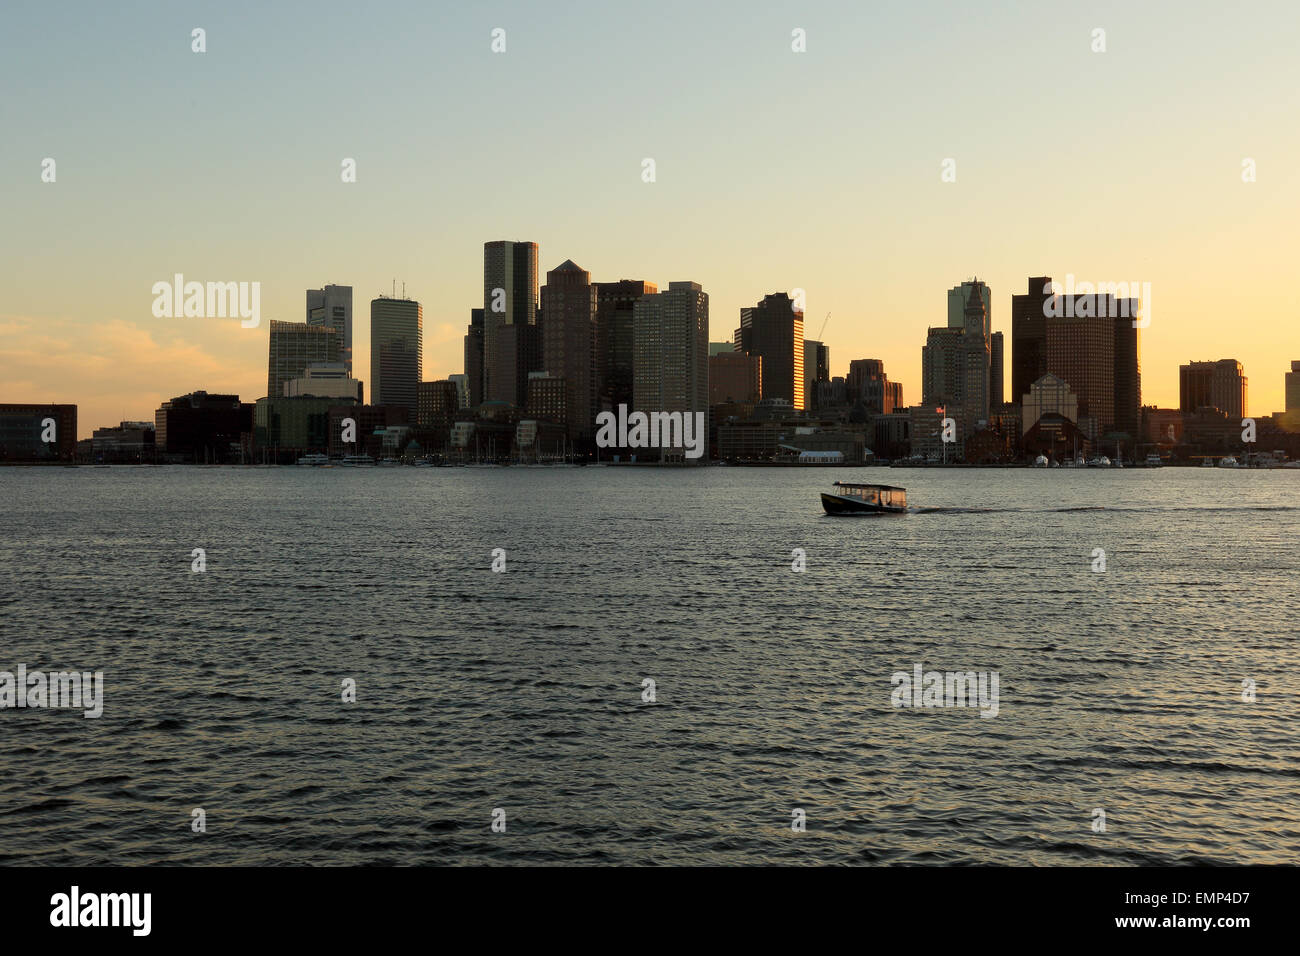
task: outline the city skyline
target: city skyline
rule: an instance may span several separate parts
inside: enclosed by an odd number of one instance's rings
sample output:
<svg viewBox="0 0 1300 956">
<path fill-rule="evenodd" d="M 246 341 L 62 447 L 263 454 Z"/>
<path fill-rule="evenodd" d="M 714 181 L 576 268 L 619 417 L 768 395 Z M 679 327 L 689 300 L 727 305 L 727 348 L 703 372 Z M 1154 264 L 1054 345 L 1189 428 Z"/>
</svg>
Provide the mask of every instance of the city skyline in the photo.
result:
<svg viewBox="0 0 1300 956">
<path fill-rule="evenodd" d="M 1222 365 L 1226 363 L 1237 366 L 1249 378 L 1251 373 L 1245 369 L 1245 364 L 1234 357 L 1203 358 L 1195 357 L 1186 357 L 1176 362 L 1171 370 L 1158 370 L 1149 365 L 1144 356 L 1141 365 L 1140 407 L 1173 408 L 1184 408 L 1185 368 L 1189 365 Z M 1008 293 L 1011 299 L 1005 313 L 1007 317 L 1002 323 L 1006 329 L 997 328 L 998 321 L 985 316 L 985 328 L 992 326 L 990 335 L 1001 338 L 1005 330 L 1005 338 L 1013 344 L 1004 356 L 1000 345 L 996 352 L 1003 361 L 1002 369 L 993 371 L 992 375 L 1012 383 L 1004 399 L 1012 404 L 1017 403 L 1028 393 L 1024 389 L 1017 391 L 1015 386 L 1016 374 L 1013 364 L 1016 360 L 1013 319 L 1020 300 L 1032 300 L 1034 314 L 1038 313 L 1038 283 L 1054 281 L 1059 294 L 1064 285 L 1058 277 L 1036 277 L 1031 275 L 1027 280 L 1022 278 L 1021 289 L 1027 283 L 1031 294 L 1027 296 L 1022 290 Z M 90 431 L 96 428 L 110 426 L 115 423 L 148 419 L 152 409 L 132 409 L 141 413 L 114 417 L 110 414 L 106 417 L 96 415 L 94 402 L 79 402 L 65 394 L 46 398 L 38 398 L 15 394 L 0 394 L 5 400 L 41 403 L 77 405 L 81 411 L 78 417 L 78 438 L 88 437 Z M 1265 416 L 1286 410 L 1285 393 L 1285 384 L 1293 374 L 1294 361 L 1274 358 L 1273 362 L 1279 366 L 1277 387 L 1271 388 L 1265 383 L 1252 384 L 1247 414 Z M 415 384 L 443 380 L 456 376 L 466 377 L 470 371 L 466 363 L 465 341 L 466 325 L 462 324 L 454 342 L 454 350 L 450 350 L 450 358 L 444 366 L 450 369 L 444 374 L 436 374 L 428 370 L 427 349 L 428 338 L 417 331 L 417 339 L 422 340 L 414 357 L 418 366 Z M 241 332 L 255 332 L 264 329 L 266 337 L 262 342 L 260 361 L 265 368 L 267 350 L 271 351 L 274 363 L 276 334 L 282 334 L 292 329 L 299 335 L 308 332 L 322 331 L 310 319 L 312 296 L 320 290 L 304 286 L 308 300 L 308 321 L 275 319 L 264 316 L 257 327 L 250 329 L 240 329 Z M 186 394 L 196 391 L 204 391 L 215 394 L 234 394 L 250 405 L 259 397 L 279 397 L 280 389 L 265 390 L 271 386 L 263 386 L 261 392 L 255 387 L 242 392 L 220 386 L 220 383 L 232 377 L 246 377 L 243 370 L 224 369 L 211 372 L 210 377 L 219 383 L 215 388 L 210 382 L 197 382 L 186 388 L 173 391 L 162 398 L 155 404 L 154 409 L 177 394 Z M 400 293 L 388 292 L 379 292 L 371 302 L 371 313 L 376 305 L 390 303 L 408 303 L 416 310 L 418 327 L 423 327 L 424 303 L 415 297 L 406 295 L 405 281 L 393 280 L 392 290 L 402 285 Z M 927 402 L 921 380 L 925 377 L 925 354 L 927 335 L 932 341 L 934 332 L 952 327 L 926 322 L 919 331 L 921 336 L 915 344 L 915 350 L 921 370 L 915 392 L 905 391 L 923 403 Z M 983 279 L 966 279 L 960 281 L 957 287 L 947 289 L 947 310 L 938 317 L 952 323 L 954 313 L 953 294 L 976 284 L 983 288 L 985 305 L 990 301 L 997 302 L 997 293 Z M 852 375 L 853 364 L 865 361 L 882 363 L 882 359 L 859 356 L 846 357 L 842 353 L 837 356 L 832 356 L 829 362 L 829 378 L 840 378 Z M 336 350 L 339 361 L 347 352 L 365 356 L 365 364 L 370 366 L 372 379 L 374 376 L 373 347 L 362 344 L 360 348 L 344 349 L 344 337 L 340 334 Z M 1164 395 L 1158 400 L 1150 394 L 1150 380 L 1171 377 L 1173 382 L 1172 394 Z M 366 327 L 358 329 L 355 333 L 356 343 L 373 343 L 374 332 L 372 323 L 366 318 Z M 738 308 L 738 320 L 721 320 L 714 318 L 715 326 L 718 321 L 739 321 L 742 325 L 755 310 L 753 304 Z M 629 280 L 605 281 L 592 276 L 589 280 L 594 291 L 597 286 L 614 286 L 625 284 Z M 1277 392 L 1278 408 L 1264 409 L 1262 395 L 1267 395 L 1271 392 Z M 1139 334 L 1141 351 L 1145 357 L 1147 348 L 1146 335 L 1151 329 L 1140 325 L 1135 329 Z M 783 299 L 790 294 L 784 290 L 762 294 L 758 300 L 760 307 L 765 299 Z M 891 368 L 890 376 L 891 380 L 907 389 L 907 373 L 899 374 Z M 544 276 L 550 272 L 563 271 L 566 267 L 573 267 L 573 261 L 566 258 L 556 270 L 543 270 L 539 267 L 537 271 Z M 238 319 L 214 319 L 205 318 L 185 320 L 205 322 L 225 322 L 239 328 Z M 325 283 L 323 288 L 345 290 L 350 296 L 354 287 L 347 284 Z M 507 245 L 529 247 L 537 254 L 540 243 L 509 241 Z M 817 345 L 824 349 L 829 347 L 808 337 L 805 325 L 803 342 Z M 709 327 L 708 336 L 712 340 L 722 333 L 718 327 Z M 501 244 L 500 240 L 489 240 L 481 245 L 484 250 Z M 536 308 L 536 316 L 539 326 L 542 316 L 540 303 Z M 1130 324 L 1127 316 L 1115 320 L 1117 324 Z M 470 311 L 477 316 L 483 315 L 485 310 L 474 308 Z M 323 355 L 313 357 L 318 361 L 326 361 L 330 356 Z M 409 404 L 414 417 L 414 392 Z M 741 329 L 737 328 L 730 334 L 732 338 L 740 334 Z M 487 285 L 489 279 L 485 269 L 483 282 Z M 1067 281 L 1073 283 L 1077 280 L 1071 273 Z M 348 325 L 352 327 L 349 300 Z M 525 396 L 521 393 L 518 404 L 522 405 Z M 367 380 L 363 380 L 366 390 L 371 389 Z M 540 338 L 539 334 L 538 349 L 540 356 Z M 732 347 L 740 349 L 733 341 Z M 299 290 L 299 295 L 304 294 L 304 290 Z M 445 333 L 447 328 L 439 330 Z M 1135 284 L 1134 293 L 1138 291 Z M 801 350 L 800 359 L 804 356 Z"/>
<path fill-rule="evenodd" d="M 90 30 L 56 28 L 38 7 L 0 11 L 4 31 L 33 38 L 0 65 L 7 87 L 32 91 L 7 101 L 0 164 L 8 225 L 0 244 L 7 293 L 0 311 L 0 399 L 77 403 L 84 428 L 145 417 L 163 401 L 196 388 L 255 397 L 267 334 L 227 320 L 159 319 L 149 314 L 151 284 L 179 272 L 200 281 L 260 281 L 263 319 L 301 321 L 304 290 L 346 283 L 363 302 L 401 279 L 426 308 L 425 379 L 461 371 L 466 309 L 482 306 L 481 239 L 521 235 L 540 245 L 539 276 L 572 258 L 597 281 L 688 276 L 709 291 L 716 338 L 763 295 L 800 288 L 807 292 L 805 335 L 829 346 L 835 375 L 850 357 L 879 356 L 911 397 L 922 393 L 917 338 L 943 322 L 942 290 L 976 275 L 993 290 L 993 330 L 1009 333 L 1010 298 L 1030 275 L 1151 283 L 1155 307 L 1143 340 L 1143 404 L 1177 405 L 1180 364 L 1233 357 L 1248 370 L 1254 411 L 1281 411 L 1288 356 L 1300 354 L 1295 290 L 1285 282 L 1300 182 L 1292 162 L 1300 137 L 1290 120 L 1288 6 L 1267 4 L 1272 16 L 1225 17 L 1207 5 L 1169 14 L 1103 4 L 1088 11 L 939 9 L 946 29 L 933 31 L 934 10 L 698 10 L 670 3 L 655 20 L 629 31 L 628 14 L 581 3 L 554 14 L 512 5 L 488 15 L 397 5 L 375 11 L 367 29 L 385 38 L 384 56 L 358 51 L 336 8 L 152 14 L 132 8 Z M 545 105 L 574 91 L 589 114 L 641 117 L 576 151 Z M 538 105 L 502 123 L 497 103 L 524 88 Z M 933 62 L 981 53 L 957 86 Z M 157 150 L 159 116 L 175 116 L 188 131 Z M 369 368 L 369 334 L 355 327 L 353 369 Z M 763 130 L 780 129 L 759 152 L 735 147 Z M 878 93 L 906 85 L 907 112 Z M 191 52 L 190 30 L 207 30 L 206 53 Z M 615 78 L 594 90 L 581 80 L 595 69 Z M 507 30 L 507 50 L 493 54 L 490 32 Z M 332 150 L 302 149 L 330 128 Z M 340 181 L 340 162 L 355 160 L 356 182 Z M 791 50 L 793 29 L 806 30 L 806 53 Z M 57 180 L 42 182 L 44 159 L 57 160 Z M 323 59 L 342 65 L 325 77 L 309 67 Z M 1238 65 L 1226 76 L 1205 67 L 1226 58 Z M 1107 29 L 1106 51 L 1092 51 L 1095 28 Z M 645 158 L 655 160 L 654 181 L 643 180 Z M 128 57 L 148 70 L 120 70 Z"/>
</svg>

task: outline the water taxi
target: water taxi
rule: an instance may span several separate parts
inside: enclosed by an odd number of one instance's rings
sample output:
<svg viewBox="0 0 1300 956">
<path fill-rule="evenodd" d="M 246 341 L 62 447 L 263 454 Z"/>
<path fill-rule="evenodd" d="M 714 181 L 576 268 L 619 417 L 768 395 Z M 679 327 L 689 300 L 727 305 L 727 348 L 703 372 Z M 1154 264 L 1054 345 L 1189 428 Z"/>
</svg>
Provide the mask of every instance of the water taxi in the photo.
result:
<svg viewBox="0 0 1300 956">
<path fill-rule="evenodd" d="M 1161 457 L 1158 453 L 1152 453 L 1147 456 L 1145 461 L 1146 467 L 1153 467 L 1158 468 L 1164 466 Z"/>
<path fill-rule="evenodd" d="M 903 513 L 907 510 L 906 489 L 899 487 L 877 484 L 834 482 L 835 493 L 821 493 L 821 500 L 826 513 L 831 515 Z"/>
</svg>

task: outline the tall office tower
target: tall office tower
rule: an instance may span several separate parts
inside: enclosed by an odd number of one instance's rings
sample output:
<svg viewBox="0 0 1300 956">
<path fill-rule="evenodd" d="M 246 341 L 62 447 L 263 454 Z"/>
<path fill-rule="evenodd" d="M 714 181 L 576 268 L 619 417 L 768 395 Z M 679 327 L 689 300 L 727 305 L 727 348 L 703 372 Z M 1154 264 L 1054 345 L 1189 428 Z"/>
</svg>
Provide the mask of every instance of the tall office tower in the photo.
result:
<svg viewBox="0 0 1300 956">
<path fill-rule="evenodd" d="M 1205 406 L 1217 408 L 1231 419 L 1240 419 L 1248 414 L 1247 389 L 1247 379 L 1239 362 L 1231 359 L 1216 361 L 1196 361 L 1180 366 L 1180 411 L 1187 414 Z"/>
<path fill-rule="evenodd" d="M 763 399 L 776 398 L 790 401 L 795 411 L 804 410 L 806 392 L 804 378 L 803 311 L 796 311 L 795 304 L 785 292 L 768 295 L 754 307 L 741 309 L 741 326 L 735 331 L 734 340 L 739 350 L 763 358 Z"/>
<path fill-rule="evenodd" d="M 1074 317 L 1053 315 L 1046 318 L 1047 371 L 1065 382 L 1078 399 L 1079 429 L 1089 440 L 1099 440 L 1115 426 L 1115 321 L 1132 321 L 1128 319 L 1117 320 L 1103 307 L 1101 315 L 1079 316 L 1076 309 Z"/>
<path fill-rule="evenodd" d="M 448 380 L 452 383 L 456 390 L 457 402 L 457 406 L 458 410 L 466 409 L 470 408 L 470 381 L 468 375 L 461 373 L 456 373 L 448 376 Z"/>
<path fill-rule="evenodd" d="M 634 304 L 643 297 L 657 292 L 657 286 L 653 283 L 637 280 L 620 280 L 616 282 L 595 283 L 597 298 L 597 363 L 598 397 L 615 410 L 619 404 L 633 405 L 634 329 Z"/>
<path fill-rule="evenodd" d="M 527 395 L 521 391 L 521 383 L 526 383 L 528 369 L 521 376 L 519 367 L 513 365 L 502 352 L 500 329 L 510 325 L 532 326 L 536 324 L 539 303 L 538 288 L 538 245 L 532 242 L 491 241 L 484 244 L 484 381 L 482 395 L 484 401 L 503 401 L 522 406 Z M 524 338 L 517 337 L 513 344 L 516 357 L 520 354 Z"/>
<path fill-rule="evenodd" d="M 644 295 L 634 305 L 634 410 L 646 412 L 704 413 L 707 422 L 709 396 L 708 373 L 708 296 L 697 282 L 670 282 L 666 291 Z"/>
<path fill-rule="evenodd" d="M 565 379 L 567 394 L 566 404 L 568 411 L 567 435 L 571 441 L 584 441 L 595 436 L 598 382 L 597 335 L 597 289 L 590 283 L 590 274 L 569 259 L 548 273 L 541 294 L 542 367 L 551 375 Z"/>
<path fill-rule="evenodd" d="M 341 336 L 331 327 L 317 326 L 271 319 L 269 337 L 268 388 L 267 398 L 283 398 L 285 383 L 303 377 L 308 366 L 314 363 L 334 363 L 340 361 Z"/>
<path fill-rule="evenodd" d="M 709 356 L 712 357 L 719 354 L 735 352 L 736 351 L 734 342 L 709 342 Z"/>
<path fill-rule="evenodd" d="M 405 407 L 409 413 L 408 421 L 416 421 L 418 414 L 418 389 L 422 368 L 422 306 L 415 300 L 381 296 L 371 301 L 371 403 L 377 405 Z"/>
<path fill-rule="evenodd" d="M 846 378 L 846 386 L 848 390 L 848 399 L 851 404 L 861 398 L 865 401 L 870 381 L 885 378 L 885 373 L 882 360 L 876 359 L 856 359 L 850 361 L 848 374 Z"/>
<path fill-rule="evenodd" d="M 960 285 L 948 290 L 947 325 L 952 328 L 968 328 L 968 318 L 967 309 L 970 304 L 971 295 L 977 292 L 977 298 L 982 302 L 984 323 L 980 332 L 987 338 L 991 333 L 991 291 L 987 285 L 977 279 L 965 281 Z"/>
<path fill-rule="evenodd" d="M 965 301 L 962 326 L 964 330 L 962 382 L 963 424 L 971 431 L 988 420 L 990 405 L 991 325 L 988 306 L 991 296 L 987 286 L 977 280 L 963 284 L 958 291 L 969 288 Z"/>
<path fill-rule="evenodd" d="M 709 400 L 711 405 L 733 402 L 742 403 L 758 403 L 762 393 L 762 358 L 732 351 L 713 354 L 708 357 Z"/>
<path fill-rule="evenodd" d="M 877 415 L 889 414 L 902 408 L 902 395 L 901 384 L 889 382 L 881 359 L 858 359 L 851 360 L 846 381 L 846 399 L 851 405 L 861 401 L 869 413 Z"/>
<path fill-rule="evenodd" d="M 522 408 L 526 407 L 528 378 L 532 372 L 543 371 L 541 345 L 541 324 L 502 324 L 497 331 L 496 365 L 498 370 L 498 379 L 504 388 L 508 376 L 514 374 L 513 387 L 506 390 L 519 398 L 517 403 L 504 399 L 493 400 Z M 485 396 L 485 401 L 492 401 Z"/>
<path fill-rule="evenodd" d="M 1284 377 L 1285 385 L 1285 411 L 1289 413 L 1294 412 L 1300 412 L 1300 361 L 1291 361 L 1291 372 L 1286 372 Z"/>
<path fill-rule="evenodd" d="M 1050 277 L 1033 277 L 1028 279 L 1028 290 L 1026 295 L 1014 295 L 1012 303 L 1012 345 L 1011 400 L 1018 403 L 1030 390 L 1030 386 L 1047 372 L 1046 313 L 1045 304 L 1052 299 Z"/>
<path fill-rule="evenodd" d="M 352 375 L 353 330 L 352 287 L 329 284 L 318 290 L 306 290 L 306 321 L 308 325 L 333 328 L 339 335 L 339 358 L 345 364 L 348 375 Z"/>
<path fill-rule="evenodd" d="M 468 393 L 466 407 L 476 409 L 483 402 L 484 350 L 484 309 L 471 309 L 471 321 L 464 339 L 464 373 L 468 382 Z"/>
<path fill-rule="evenodd" d="M 990 340 L 990 410 L 1004 404 L 1005 400 L 1004 375 L 1004 337 L 1001 331 L 992 333 Z"/>
<path fill-rule="evenodd" d="M 963 438 L 968 437 L 989 417 L 992 350 L 989 312 L 990 292 L 985 284 L 976 279 L 948 291 L 948 326 L 929 328 L 926 346 L 922 348 L 923 404 L 943 407 L 948 415 L 959 421 Z"/>
<path fill-rule="evenodd" d="M 733 347 L 735 351 L 751 354 L 752 334 L 753 308 L 741 308 L 740 326 L 733 332 Z"/>
<path fill-rule="evenodd" d="M 1139 330 L 1135 326 L 1133 317 L 1137 311 L 1138 299 L 1131 299 L 1125 308 L 1119 310 L 1114 319 L 1114 373 L 1113 427 L 1115 431 L 1127 435 L 1129 439 L 1129 446 L 1135 450 L 1134 444 L 1140 437 L 1141 383 L 1140 348 Z"/>
<path fill-rule="evenodd" d="M 829 348 L 819 341 L 813 340 L 805 340 L 803 369 L 805 392 L 805 408 L 810 409 L 816 407 L 816 383 L 830 380 L 829 363 Z"/>
<path fill-rule="evenodd" d="M 922 404 L 940 407 L 953 411 L 964 402 L 963 390 L 965 361 L 964 351 L 965 329 L 943 326 L 929 328 L 926 343 L 922 349 Z"/>
</svg>

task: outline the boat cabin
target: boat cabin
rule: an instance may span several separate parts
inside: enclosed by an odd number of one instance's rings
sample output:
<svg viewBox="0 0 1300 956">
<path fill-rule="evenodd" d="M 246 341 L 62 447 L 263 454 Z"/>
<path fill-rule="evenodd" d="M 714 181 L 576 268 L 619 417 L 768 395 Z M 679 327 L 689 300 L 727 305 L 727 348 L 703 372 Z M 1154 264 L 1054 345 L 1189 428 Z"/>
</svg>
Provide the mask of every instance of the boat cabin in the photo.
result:
<svg viewBox="0 0 1300 956">
<path fill-rule="evenodd" d="M 906 490 L 899 487 L 876 484 L 847 483 L 836 481 L 835 485 L 838 494 L 844 497 L 857 498 L 870 505 L 895 509 L 905 509 L 907 505 Z"/>
</svg>

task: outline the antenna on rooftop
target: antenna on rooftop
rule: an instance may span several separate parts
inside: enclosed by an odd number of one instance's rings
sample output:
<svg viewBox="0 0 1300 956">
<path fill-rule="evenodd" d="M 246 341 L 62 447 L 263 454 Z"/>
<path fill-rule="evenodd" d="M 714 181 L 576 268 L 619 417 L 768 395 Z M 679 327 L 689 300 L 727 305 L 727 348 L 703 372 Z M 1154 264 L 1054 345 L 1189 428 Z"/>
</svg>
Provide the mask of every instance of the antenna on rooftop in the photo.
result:
<svg viewBox="0 0 1300 956">
<path fill-rule="evenodd" d="M 822 334 L 824 333 L 824 329 L 829 319 L 831 313 L 828 311 L 824 320 L 823 325 L 819 331 L 816 341 L 822 341 Z"/>
</svg>

